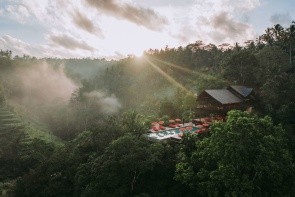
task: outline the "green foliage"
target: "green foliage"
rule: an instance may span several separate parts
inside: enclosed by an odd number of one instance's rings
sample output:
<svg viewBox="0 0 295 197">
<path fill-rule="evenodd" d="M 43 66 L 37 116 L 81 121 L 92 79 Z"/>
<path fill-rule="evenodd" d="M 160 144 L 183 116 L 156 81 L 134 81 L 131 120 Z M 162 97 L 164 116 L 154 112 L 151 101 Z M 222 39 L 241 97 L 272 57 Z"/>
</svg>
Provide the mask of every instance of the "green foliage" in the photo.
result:
<svg viewBox="0 0 295 197">
<path fill-rule="evenodd" d="M 37 139 L 33 139 L 28 142 L 23 143 L 23 146 L 20 153 L 21 161 L 23 162 L 22 166 L 23 168 L 32 169 L 36 168 L 39 164 L 43 162 L 53 153 L 54 149 L 55 148 L 53 144 L 44 142 L 43 140 Z"/>
<path fill-rule="evenodd" d="M 167 121 L 172 118 L 181 118 L 187 120 L 193 119 L 192 118 L 194 114 L 194 110 L 196 103 L 196 98 L 192 93 L 188 92 L 178 89 L 175 94 L 175 95 L 172 100 L 167 98 L 161 101 L 160 105 L 159 116 L 168 116 Z M 163 118 L 160 119 L 163 120 Z"/>
<path fill-rule="evenodd" d="M 162 101 L 160 105 L 159 115 L 162 116 L 167 115 L 168 117 L 167 119 L 169 120 L 169 117 L 177 117 L 179 116 L 179 111 L 178 113 L 179 108 L 180 107 L 176 105 L 178 104 L 174 104 L 173 101 L 168 101 L 170 100 L 166 99 Z"/>
<path fill-rule="evenodd" d="M 195 89 L 197 93 L 200 93 L 206 89 L 218 89 L 223 88 L 229 85 L 229 81 L 226 81 L 220 77 L 216 76 L 216 77 L 209 75 L 205 76 L 197 77 L 195 80 Z"/>
<path fill-rule="evenodd" d="M 279 196 L 292 194 L 294 186 L 294 162 L 286 144 L 287 140 L 283 129 L 279 126 L 274 126 L 270 118 L 259 118 L 244 112 L 236 111 L 232 111 L 228 113 L 227 122 L 214 124 L 210 129 L 210 137 L 195 141 L 195 147 L 188 155 L 187 151 L 182 150 L 179 155 L 180 161 L 177 165 L 176 179 L 202 193 L 205 195 L 220 196 L 239 196 L 274 195 Z"/>
<path fill-rule="evenodd" d="M 237 84 L 244 85 L 251 85 L 255 84 L 256 80 L 254 76 L 255 70 L 254 68 L 256 68 L 258 64 L 256 57 L 248 50 L 245 49 L 243 50 L 234 51 L 228 60 L 224 61 L 224 65 L 225 69 L 224 74 L 227 79 L 229 79 Z"/>
<path fill-rule="evenodd" d="M 39 165 L 34 171 L 31 171 L 20 179 L 18 180 L 15 191 L 16 196 L 63 196 L 73 196 L 73 192 L 74 192 L 72 180 L 75 173 L 75 166 L 79 160 L 77 157 L 72 157 L 69 150 L 65 148 L 61 148 L 60 150 L 56 152 L 44 162 Z"/>
<path fill-rule="evenodd" d="M 162 152 L 161 144 L 149 144 L 149 142 L 144 139 L 140 139 L 134 136 L 127 134 L 111 143 L 103 155 L 96 160 L 92 166 L 92 174 L 94 175 L 93 180 L 86 188 L 86 192 L 82 195 L 89 196 L 130 196 L 136 188 L 138 178 L 140 176 L 148 171 L 154 169 L 155 163 L 159 162 Z"/>
<path fill-rule="evenodd" d="M 294 60 L 295 52 L 294 54 L 295 38 L 295 25 L 294 20 L 287 29 L 278 24 L 271 28 L 267 28 L 267 29 L 264 34 L 259 37 L 259 40 L 265 43 L 269 46 L 277 46 L 284 50 L 289 56 L 289 64 L 290 66 L 294 66 Z"/>
<path fill-rule="evenodd" d="M 262 84 L 272 79 L 280 76 L 289 68 L 288 55 L 288 54 L 278 47 L 274 47 L 266 46 L 257 53 L 256 55 L 259 65 L 260 66 L 255 69 L 256 71 L 254 75 L 255 75 L 258 81 Z"/>
<path fill-rule="evenodd" d="M 261 84 L 261 92 L 260 97 L 262 102 L 260 104 L 263 109 L 267 114 L 271 115 L 276 122 L 290 123 L 294 112 L 293 108 L 294 104 L 295 96 L 292 92 L 295 92 L 294 73 L 286 73 L 290 68 L 288 61 L 288 54 L 278 47 L 272 47 L 266 46 L 257 54 L 257 58 L 261 66 L 257 68 L 256 76 Z"/>
<path fill-rule="evenodd" d="M 4 91 L 3 87 L 0 81 L 0 107 L 4 105 L 5 102 Z"/>
<path fill-rule="evenodd" d="M 0 192 L 1 196 L 5 197 L 8 196 L 13 196 L 14 194 L 14 189 L 16 181 L 14 180 L 10 181 L 0 182 Z"/>
<path fill-rule="evenodd" d="M 127 111 L 129 112 L 125 112 L 122 116 L 122 125 L 124 132 L 129 133 L 131 133 L 139 137 L 143 134 L 145 133 L 148 128 L 148 120 L 146 120 L 144 116 L 134 111 Z"/>
<path fill-rule="evenodd" d="M 17 178 L 29 172 L 47 160 L 52 153 L 55 147 L 55 144 L 46 142 L 40 139 L 34 139 L 27 135 L 28 131 L 27 132 L 28 127 L 26 127 L 16 115 L 7 107 L 2 107 L 4 108 L 0 108 L 0 164 L 0 187 L 1 195 L 14 196 L 14 189 Z"/>
</svg>

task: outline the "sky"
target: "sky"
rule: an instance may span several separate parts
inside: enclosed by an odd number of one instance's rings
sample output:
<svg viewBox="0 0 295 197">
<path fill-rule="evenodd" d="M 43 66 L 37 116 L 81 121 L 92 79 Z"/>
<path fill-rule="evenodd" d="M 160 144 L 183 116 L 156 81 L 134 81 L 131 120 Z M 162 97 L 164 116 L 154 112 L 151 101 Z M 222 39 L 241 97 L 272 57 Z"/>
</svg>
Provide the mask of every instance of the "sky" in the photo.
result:
<svg viewBox="0 0 295 197">
<path fill-rule="evenodd" d="M 13 55 L 28 55 L 37 57 L 80 58 L 88 57 L 114 59 L 123 58 L 129 55 L 141 55 L 144 50 L 159 48 L 185 46 L 198 40 L 218 45 L 224 43 L 241 43 L 253 39 L 262 34 L 267 27 L 271 27 L 276 24 L 280 24 L 284 27 L 288 27 L 295 18 L 295 0 L 290 0 L 0 0 L 0 50 L 12 50 Z"/>
</svg>

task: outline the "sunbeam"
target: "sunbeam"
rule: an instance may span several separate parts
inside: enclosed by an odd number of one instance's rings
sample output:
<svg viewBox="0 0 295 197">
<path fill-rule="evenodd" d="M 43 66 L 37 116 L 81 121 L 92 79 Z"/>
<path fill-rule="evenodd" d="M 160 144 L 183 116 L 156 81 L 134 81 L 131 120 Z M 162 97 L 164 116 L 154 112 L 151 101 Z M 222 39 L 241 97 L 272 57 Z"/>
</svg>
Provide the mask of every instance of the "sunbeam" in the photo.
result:
<svg viewBox="0 0 295 197">
<path fill-rule="evenodd" d="M 176 65 L 172 63 L 161 60 L 156 58 L 151 58 L 154 60 L 158 62 L 162 63 L 166 65 L 174 68 L 185 72 L 189 74 L 198 76 L 202 78 L 217 79 L 219 78 L 213 76 L 212 75 L 206 74 L 200 72 L 194 71 L 190 69 Z M 220 80 L 226 83 L 230 83 L 229 82 L 223 79 L 218 79 Z"/>
<path fill-rule="evenodd" d="M 175 86 L 183 90 L 188 93 L 193 93 L 190 91 L 181 84 L 178 82 L 173 78 L 166 73 L 155 64 L 148 59 L 149 58 L 143 57 L 152 67 L 153 68 L 160 74 L 168 81 Z"/>
</svg>

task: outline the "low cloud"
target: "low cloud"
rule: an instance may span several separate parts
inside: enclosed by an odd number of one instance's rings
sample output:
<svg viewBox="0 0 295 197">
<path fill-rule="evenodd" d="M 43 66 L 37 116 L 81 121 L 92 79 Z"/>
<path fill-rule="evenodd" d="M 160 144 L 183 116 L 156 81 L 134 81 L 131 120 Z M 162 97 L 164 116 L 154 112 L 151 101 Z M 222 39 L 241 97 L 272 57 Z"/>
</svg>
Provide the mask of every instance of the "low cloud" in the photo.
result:
<svg viewBox="0 0 295 197">
<path fill-rule="evenodd" d="M 25 54 L 28 55 L 35 55 L 31 52 L 35 50 L 33 46 L 31 46 L 27 43 L 22 41 L 22 40 L 15 38 L 9 35 L 5 35 L 1 37 L 0 38 L 0 48 L 4 50 L 9 50 L 13 51 L 14 54 L 21 55 Z"/>
<path fill-rule="evenodd" d="M 61 34 L 63 35 L 51 35 L 49 36 L 49 40 L 50 40 L 55 44 L 64 48 L 72 50 L 81 49 L 89 51 L 94 51 L 94 48 L 89 45 L 85 42 L 80 40 L 78 40 L 72 37 L 65 34 Z"/>
<path fill-rule="evenodd" d="M 221 12 L 213 17 L 211 21 L 211 25 L 215 28 L 221 31 L 231 37 L 235 37 L 243 33 L 248 27 L 248 25 L 236 21 L 228 15 L 229 14 L 225 12 Z"/>
<path fill-rule="evenodd" d="M 64 48 L 56 47 L 57 46 L 52 46 L 52 44 L 36 45 L 28 43 L 20 39 L 13 37 L 9 35 L 5 35 L 0 37 L 0 49 L 5 50 L 10 50 L 12 51 L 14 56 L 16 55 L 21 56 L 26 55 L 38 57 L 40 58 L 45 57 L 54 57 L 67 58 L 88 57 L 94 54 L 99 55 L 99 54 L 92 51 L 82 50 L 64 50 Z"/>
<path fill-rule="evenodd" d="M 210 26 L 214 29 L 210 34 L 213 39 L 218 42 L 222 42 L 228 40 L 239 40 L 240 38 L 245 40 L 249 37 L 251 33 L 250 31 L 251 27 L 248 25 L 244 23 L 236 21 L 235 19 L 231 17 L 228 13 L 224 12 L 215 15 L 211 18 L 210 22 Z"/>
<path fill-rule="evenodd" d="M 281 14 L 275 13 L 277 14 L 275 14 L 270 17 L 270 21 L 274 24 L 279 24 L 283 26 L 291 25 L 289 24 L 292 22 L 292 18 L 290 14 L 291 13 Z"/>
<path fill-rule="evenodd" d="M 260 0 L 238 0 L 234 1 L 230 0 L 222 0 L 218 1 L 214 0 L 208 0 L 204 1 L 196 0 L 193 5 L 188 5 L 183 13 L 183 9 L 175 8 L 168 18 L 174 20 L 172 21 L 176 24 L 174 29 L 172 29 L 170 34 L 182 44 L 186 44 L 200 39 L 207 43 L 220 44 L 224 42 L 232 43 L 237 42 L 242 42 L 249 39 L 254 39 L 255 36 L 254 29 L 249 23 L 247 16 L 251 10 L 252 10 L 262 5 Z"/>
<path fill-rule="evenodd" d="M 102 31 L 99 27 L 95 27 L 94 23 L 84 15 L 78 10 L 75 10 L 72 14 L 74 24 L 79 28 L 90 33 L 99 35 L 99 36 L 103 37 L 102 32 Z"/>
<path fill-rule="evenodd" d="M 108 96 L 105 93 L 97 91 L 93 91 L 89 93 L 85 93 L 84 96 L 89 99 L 89 101 L 95 102 L 95 103 L 99 105 L 101 112 L 107 115 L 110 115 L 118 112 L 122 106 L 121 105 L 119 101 L 114 95 Z"/>
<path fill-rule="evenodd" d="M 158 31 L 164 28 L 162 27 L 168 23 L 168 22 L 165 18 L 156 13 L 154 10 L 146 8 L 136 6 L 129 3 L 120 3 L 119 1 L 113 0 L 85 0 L 87 1 L 89 5 L 94 7 L 100 12 L 104 12 L 104 13 L 115 17 L 120 19 L 124 19 L 136 24 L 140 26 L 143 26 L 149 29 L 157 31 Z"/>
<path fill-rule="evenodd" d="M 77 89 L 77 85 L 70 79 L 66 76 L 63 70 L 63 66 L 55 67 L 44 62 L 38 61 L 39 62 L 29 65 L 25 66 L 16 66 L 7 76 L 10 76 L 6 80 L 15 85 L 11 89 L 10 99 L 14 104 L 24 106 L 30 109 L 38 109 L 38 107 L 46 105 L 53 104 L 58 100 L 66 102 L 69 100 L 74 90 Z M 6 75 L 2 77 L 6 78 L 6 76 Z"/>
</svg>

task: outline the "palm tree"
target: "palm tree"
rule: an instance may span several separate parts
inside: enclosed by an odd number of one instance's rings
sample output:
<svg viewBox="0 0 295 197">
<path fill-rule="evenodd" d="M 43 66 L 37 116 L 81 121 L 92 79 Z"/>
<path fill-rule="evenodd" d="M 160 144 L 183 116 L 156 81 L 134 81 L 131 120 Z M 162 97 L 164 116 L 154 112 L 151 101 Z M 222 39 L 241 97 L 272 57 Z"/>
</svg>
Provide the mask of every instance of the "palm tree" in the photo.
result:
<svg viewBox="0 0 295 197">
<path fill-rule="evenodd" d="M 293 21 L 290 26 L 291 27 L 287 28 L 287 32 L 289 44 L 289 52 L 290 62 L 290 66 L 292 66 L 292 44 L 295 40 L 295 21 Z"/>
</svg>

